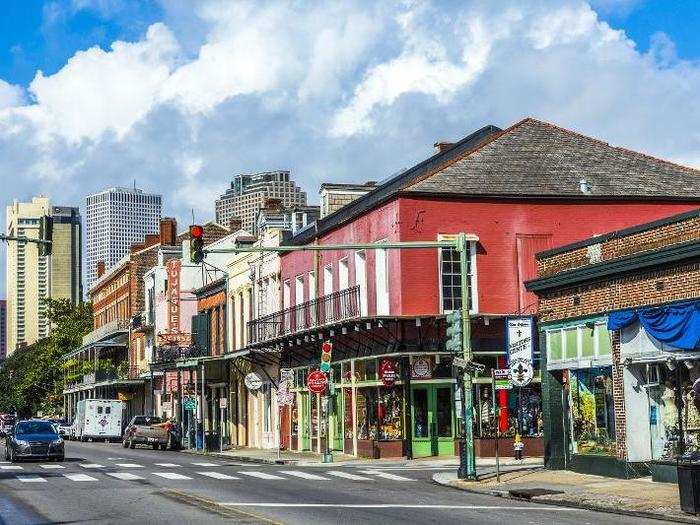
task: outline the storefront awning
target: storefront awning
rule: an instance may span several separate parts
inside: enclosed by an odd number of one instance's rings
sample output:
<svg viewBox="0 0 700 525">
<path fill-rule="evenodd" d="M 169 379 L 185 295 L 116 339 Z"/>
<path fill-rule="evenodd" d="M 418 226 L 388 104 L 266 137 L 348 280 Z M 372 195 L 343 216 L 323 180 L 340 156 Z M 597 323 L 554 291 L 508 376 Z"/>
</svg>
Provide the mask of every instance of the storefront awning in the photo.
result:
<svg viewBox="0 0 700 525">
<path fill-rule="evenodd" d="M 626 356 L 623 362 L 624 365 L 643 364 L 651 364 L 671 362 L 680 362 L 700 360 L 700 351 L 694 352 L 661 352 L 650 355 L 648 353 Z"/>
</svg>

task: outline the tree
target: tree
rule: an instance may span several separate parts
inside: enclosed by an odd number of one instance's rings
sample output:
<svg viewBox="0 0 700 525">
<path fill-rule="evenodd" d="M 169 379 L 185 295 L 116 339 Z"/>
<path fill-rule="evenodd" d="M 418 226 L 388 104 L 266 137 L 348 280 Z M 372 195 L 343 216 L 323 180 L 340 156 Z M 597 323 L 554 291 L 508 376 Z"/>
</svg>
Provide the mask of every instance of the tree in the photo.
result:
<svg viewBox="0 0 700 525">
<path fill-rule="evenodd" d="M 82 337 L 92 330 L 92 309 L 90 303 L 80 303 L 74 306 L 69 300 L 45 300 L 47 316 L 52 326 L 51 335 L 25 348 L 16 350 L 5 361 L 0 368 L 0 412 L 16 412 L 24 417 L 34 415 L 39 411 L 46 415 L 60 413 L 62 409 L 62 392 L 64 385 L 62 357 L 82 344 Z"/>
</svg>

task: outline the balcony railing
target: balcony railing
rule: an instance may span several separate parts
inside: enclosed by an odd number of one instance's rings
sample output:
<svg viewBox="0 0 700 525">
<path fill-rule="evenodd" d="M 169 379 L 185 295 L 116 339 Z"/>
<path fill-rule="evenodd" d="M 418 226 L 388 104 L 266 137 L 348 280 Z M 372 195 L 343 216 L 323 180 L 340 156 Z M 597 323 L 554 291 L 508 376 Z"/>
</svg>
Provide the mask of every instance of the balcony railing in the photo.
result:
<svg viewBox="0 0 700 525">
<path fill-rule="evenodd" d="M 360 313 L 360 290 L 358 285 L 350 288 L 329 294 L 316 299 L 299 304 L 281 311 L 258 318 L 248 323 L 248 331 L 249 341 L 254 344 L 293 334 L 314 328 L 358 317 Z"/>
<path fill-rule="evenodd" d="M 169 363 L 184 359 L 203 357 L 209 355 L 207 349 L 194 346 L 160 346 L 155 348 L 154 358 L 153 362 L 156 364 Z"/>
</svg>

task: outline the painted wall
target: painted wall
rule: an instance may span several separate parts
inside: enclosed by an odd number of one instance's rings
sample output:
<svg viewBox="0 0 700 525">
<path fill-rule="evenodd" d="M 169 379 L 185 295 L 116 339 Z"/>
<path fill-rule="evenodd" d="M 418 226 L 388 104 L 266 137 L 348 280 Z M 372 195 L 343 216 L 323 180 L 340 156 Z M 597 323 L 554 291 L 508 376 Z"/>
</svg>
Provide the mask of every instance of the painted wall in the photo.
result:
<svg viewBox="0 0 700 525">
<path fill-rule="evenodd" d="M 439 200 L 421 197 L 402 197 L 389 202 L 322 237 L 321 243 L 375 242 L 382 239 L 409 241 L 416 240 L 437 240 L 439 234 L 463 232 L 476 234 L 479 238 L 476 259 L 479 312 L 495 314 L 536 311 L 536 301 L 522 286 L 522 282 L 535 277 L 534 253 L 610 231 L 624 228 L 697 208 L 697 203 L 667 202 L 578 201 L 491 199 L 476 199 L 468 201 Z M 421 250 L 389 250 L 390 311 L 392 315 L 436 314 L 440 312 L 438 280 L 438 250 Z M 314 254 L 310 252 L 293 252 L 282 256 L 282 280 L 290 279 L 292 303 L 296 305 L 294 277 L 314 269 Z M 319 267 L 318 289 L 323 293 L 323 266 L 333 264 L 334 291 L 338 289 L 338 260 L 347 256 L 350 263 L 350 285 L 355 283 L 354 255 L 346 251 L 321 252 Z M 371 250 L 367 255 L 368 306 L 369 316 L 376 313 L 375 287 L 375 253 Z M 309 292 L 305 278 L 305 295 Z"/>
</svg>

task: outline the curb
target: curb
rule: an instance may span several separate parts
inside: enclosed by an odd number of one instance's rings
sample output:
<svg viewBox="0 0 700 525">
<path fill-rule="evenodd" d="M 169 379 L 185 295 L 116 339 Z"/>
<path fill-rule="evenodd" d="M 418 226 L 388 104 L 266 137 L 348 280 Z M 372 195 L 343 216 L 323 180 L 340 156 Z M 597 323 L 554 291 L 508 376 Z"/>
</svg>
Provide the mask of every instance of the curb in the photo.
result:
<svg viewBox="0 0 700 525">
<path fill-rule="evenodd" d="M 227 454 L 215 452 L 201 452 L 197 451 L 183 450 L 182 452 L 188 453 L 194 455 L 213 457 L 224 459 L 229 461 L 240 462 L 255 464 L 282 465 L 295 465 L 299 463 L 299 460 L 263 458 L 246 456 L 232 456 Z"/>
<path fill-rule="evenodd" d="M 647 511 L 638 511 L 616 507 L 611 507 L 589 503 L 584 503 L 564 498 L 554 499 L 552 498 L 544 500 L 536 497 L 530 498 L 525 498 L 514 495 L 509 491 L 477 488 L 460 486 L 453 481 L 444 481 L 439 479 L 440 475 L 436 474 L 431 477 L 434 484 L 465 492 L 483 495 L 488 495 L 501 498 L 547 505 L 571 508 L 576 508 L 586 510 L 626 516 L 646 518 L 670 522 L 699 525 L 700 519 L 691 517 L 669 515 L 657 512 Z"/>
</svg>

